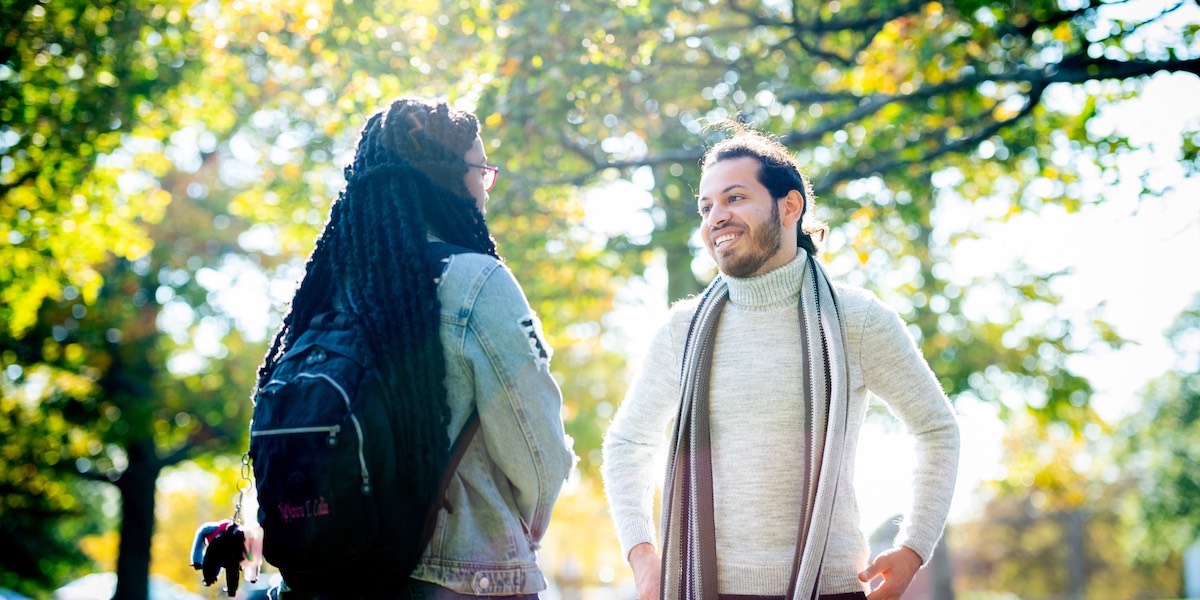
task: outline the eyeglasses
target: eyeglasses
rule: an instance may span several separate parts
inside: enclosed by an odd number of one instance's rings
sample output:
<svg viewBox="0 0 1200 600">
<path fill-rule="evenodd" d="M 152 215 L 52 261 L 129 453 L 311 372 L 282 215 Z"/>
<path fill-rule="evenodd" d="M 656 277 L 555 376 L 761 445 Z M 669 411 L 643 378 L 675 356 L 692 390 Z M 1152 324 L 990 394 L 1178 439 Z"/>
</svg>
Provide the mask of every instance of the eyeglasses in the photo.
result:
<svg viewBox="0 0 1200 600">
<path fill-rule="evenodd" d="M 494 186 L 498 178 L 499 167 L 482 164 L 477 164 L 466 162 L 467 166 L 476 167 L 482 169 L 482 182 L 485 191 L 490 191 Z"/>
</svg>

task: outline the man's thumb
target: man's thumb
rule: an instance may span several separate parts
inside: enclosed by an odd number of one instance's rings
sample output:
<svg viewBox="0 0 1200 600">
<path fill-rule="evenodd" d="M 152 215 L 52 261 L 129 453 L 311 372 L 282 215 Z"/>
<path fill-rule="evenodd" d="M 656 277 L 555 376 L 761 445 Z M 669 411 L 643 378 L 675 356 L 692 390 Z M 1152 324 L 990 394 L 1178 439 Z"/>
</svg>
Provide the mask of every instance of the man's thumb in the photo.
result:
<svg viewBox="0 0 1200 600">
<path fill-rule="evenodd" d="M 869 582 L 880 575 L 881 571 L 877 564 L 878 563 L 873 563 L 866 569 L 859 573 L 858 578 L 863 582 Z"/>
</svg>

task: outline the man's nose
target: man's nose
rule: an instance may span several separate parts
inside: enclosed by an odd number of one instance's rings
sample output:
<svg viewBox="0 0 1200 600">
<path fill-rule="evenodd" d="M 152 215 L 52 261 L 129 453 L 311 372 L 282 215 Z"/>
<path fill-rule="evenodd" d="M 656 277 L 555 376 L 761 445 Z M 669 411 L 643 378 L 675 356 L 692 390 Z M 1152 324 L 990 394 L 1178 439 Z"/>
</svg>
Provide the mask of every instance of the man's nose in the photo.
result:
<svg viewBox="0 0 1200 600">
<path fill-rule="evenodd" d="M 711 207 L 708 216 L 709 225 L 714 228 L 720 227 L 728 220 L 730 213 L 721 203 L 714 203 Z"/>
</svg>

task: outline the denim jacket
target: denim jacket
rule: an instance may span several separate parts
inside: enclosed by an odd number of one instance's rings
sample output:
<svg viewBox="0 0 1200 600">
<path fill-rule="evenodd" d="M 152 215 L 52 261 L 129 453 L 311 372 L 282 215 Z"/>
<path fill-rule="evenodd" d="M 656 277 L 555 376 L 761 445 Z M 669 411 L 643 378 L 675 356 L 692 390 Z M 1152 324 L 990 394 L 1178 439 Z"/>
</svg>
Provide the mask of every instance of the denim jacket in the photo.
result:
<svg viewBox="0 0 1200 600">
<path fill-rule="evenodd" d="M 448 488 L 447 497 L 450 508 L 440 511 L 432 540 L 412 577 L 470 595 L 533 594 L 546 588 L 546 582 L 536 562 L 536 550 L 547 529 L 553 505 L 575 459 L 561 422 L 561 394 L 549 371 L 550 348 L 546 345 L 539 321 L 510 271 L 492 257 L 479 254 L 452 255 L 437 287 L 441 311 L 440 335 L 445 354 L 447 399 L 451 410 L 450 439 L 455 440 L 474 407 L 479 410 L 481 429 L 471 443 Z"/>
</svg>

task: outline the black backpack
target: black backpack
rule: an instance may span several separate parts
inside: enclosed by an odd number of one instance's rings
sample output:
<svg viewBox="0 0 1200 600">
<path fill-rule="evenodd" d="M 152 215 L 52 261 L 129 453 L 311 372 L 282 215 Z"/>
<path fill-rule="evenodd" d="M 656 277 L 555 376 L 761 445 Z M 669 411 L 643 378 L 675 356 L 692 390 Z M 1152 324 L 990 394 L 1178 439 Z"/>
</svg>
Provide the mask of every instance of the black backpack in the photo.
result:
<svg viewBox="0 0 1200 600">
<path fill-rule="evenodd" d="M 423 501 L 396 477 L 397 460 L 404 460 L 402 440 L 393 439 L 391 424 L 397 416 L 360 324 L 348 313 L 330 312 L 315 316 L 309 327 L 282 356 L 254 398 L 250 451 L 259 503 L 258 520 L 264 531 L 263 557 L 280 571 L 289 589 L 307 594 L 352 595 L 378 593 L 402 584 L 416 565 L 433 532 L 437 512 L 445 503 L 445 490 L 470 441 L 479 428 L 477 411 L 473 411 L 452 449 L 451 459 L 434 503 Z M 448 256 L 470 250 L 434 241 L 429 252 L 439 275 Z"/>
</svg>

